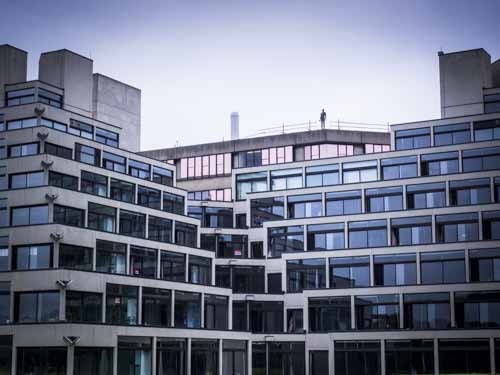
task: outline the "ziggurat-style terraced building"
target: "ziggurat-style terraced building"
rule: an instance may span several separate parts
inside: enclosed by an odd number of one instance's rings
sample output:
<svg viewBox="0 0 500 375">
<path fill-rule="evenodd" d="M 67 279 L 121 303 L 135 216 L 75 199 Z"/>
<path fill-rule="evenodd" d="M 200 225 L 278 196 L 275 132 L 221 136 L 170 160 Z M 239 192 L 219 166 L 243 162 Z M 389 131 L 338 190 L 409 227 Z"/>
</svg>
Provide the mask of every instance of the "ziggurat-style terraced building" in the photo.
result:
<svg viewBox="0 0 500 375">
<path fill-rule="evenodd" d="M 5 44 L 0 47 L 0 375 L 76 375 L 259 375 L 500 374 L 500 60 L 494 63 L 483 49 L 439 55 L 442 118 L 393 126 L 388 129 L 334 127 L 151 151 L 140 151 L 140 90 L 93 71 L 93 61 L 67 50 L 43 53 L 39 63 L 39 81 L 26 81 L 27 52 Z"/>
</svg>

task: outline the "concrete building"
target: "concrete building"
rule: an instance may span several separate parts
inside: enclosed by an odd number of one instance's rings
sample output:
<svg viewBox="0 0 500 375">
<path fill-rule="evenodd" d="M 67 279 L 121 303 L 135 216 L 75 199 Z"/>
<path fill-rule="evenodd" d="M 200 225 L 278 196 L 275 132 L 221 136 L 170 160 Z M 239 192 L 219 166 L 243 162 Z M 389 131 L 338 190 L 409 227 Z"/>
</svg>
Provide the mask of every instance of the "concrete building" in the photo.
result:
<svg viewBox="0 0 500 375">
<path fill-rule="evenodd" d="M 499 68 L 483 49 L 439 55 L 443 118 L 382 128 L 330 126 L 242 139 L 231 115 L 234 139 L 224 142 L 139 152 L 140 90 L 92 71 L 92 61 L 67 50 L 44 53 L 40 59 L 40 80 L 26 82 L 26 53 L 8 45 L 0 47 L 0 130 L 0 374 L 196 375 L 441 374 L 496 374 L 500 366 L 500 108 Z"/>
</svg>

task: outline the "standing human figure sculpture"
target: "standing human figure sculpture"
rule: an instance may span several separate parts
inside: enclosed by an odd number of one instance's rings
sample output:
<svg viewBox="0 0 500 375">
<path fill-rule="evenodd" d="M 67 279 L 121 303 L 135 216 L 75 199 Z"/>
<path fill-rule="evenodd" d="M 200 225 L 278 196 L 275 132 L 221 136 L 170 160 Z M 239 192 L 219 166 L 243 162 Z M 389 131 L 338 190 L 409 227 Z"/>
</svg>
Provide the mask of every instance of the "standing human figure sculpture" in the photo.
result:
<svg viewBox="0 0 500 375">
<path fill-rule="evenodd" d="M 326 113 L 324 109 L 322 109 L 322 111 L 320 115 L 321 128 L 323 129 L 325 128 L 326 116 L 327 118 Z"/>
</svg>

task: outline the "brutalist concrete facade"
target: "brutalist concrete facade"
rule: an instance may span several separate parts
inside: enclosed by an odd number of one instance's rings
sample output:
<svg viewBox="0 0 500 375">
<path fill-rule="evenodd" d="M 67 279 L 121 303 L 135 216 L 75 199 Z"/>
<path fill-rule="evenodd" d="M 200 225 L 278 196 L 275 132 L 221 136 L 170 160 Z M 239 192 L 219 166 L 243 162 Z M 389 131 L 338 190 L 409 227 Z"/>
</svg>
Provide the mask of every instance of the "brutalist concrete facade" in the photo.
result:
<svg viewBox="0 0 500 375">
<path fill-rule="evenodd" d="M 10 46 L 0 46 L 0 59 L 20 64 L 0 69 L 4 105 L 0 109 L 2 159 L 0 165 L 0 374 L 268 374 L 384 374 L 497 373 L 500 361 L 500 89 L 490 85 L 473 94 L 467 92 L 479 75 L 497 83 L 495 64 L 485 64 L 485 50 L 440 55 L 443 113 L 453 110 L 453 117 L 391 126 L 390 132 L 325 129 L 169 149 L 139 152 L 140 91 L 92 71 L 92 61 L 66 50 L 41 55 L 39 81 L 25 82 L 25 53 Z M 452 64 L 477 58 L 481 73 Z"/>
</svg>

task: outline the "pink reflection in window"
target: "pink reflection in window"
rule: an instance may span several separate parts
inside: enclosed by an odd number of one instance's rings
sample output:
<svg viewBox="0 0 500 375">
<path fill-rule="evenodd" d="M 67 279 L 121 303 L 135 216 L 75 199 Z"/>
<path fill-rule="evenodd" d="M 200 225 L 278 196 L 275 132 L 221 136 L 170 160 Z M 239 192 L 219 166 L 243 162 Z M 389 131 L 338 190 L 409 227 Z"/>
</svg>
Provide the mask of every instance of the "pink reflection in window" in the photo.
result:
<svg viewBox="0 0 500 375">
<path fill-rule="evenodd" d="M 285 152 L 284 151 L 284 147 L 281 147 L 277 148 L 277 163 L 283 163 L 285 162 L 285 158 L 284 156 Z"/>
<path fill-rule="evenodd" d="M 223 154 L 218 154 L 217 157 L 217 169 L 216 174 L 219 175 L 223 174 L 224 172 L 224 158 Z"/>
<path fill-rule="evenodd" d="M 354 155 L 354 146 L 352 145 L 347 145 L 347 149 L 346 152 L 348 156 Z"/>
<path fill-rule="evenodd" d="M 304 160 L 311 160 L 311 146 L 304 146 Z"/>
<path fill-rule="evenodd" d="M 269 157 L 269 164 L 276 164 L 276 148 L 270 148 L 269 151 L 270 156 Z"/>
<path fill-rule="evenodd" d="M 182 158 L 181 160 L 180 167 L 180 172 L 181 178 L 187 178 L 188 176 L 188 171 L 187 160 L 186 158 Z"/>
<path fill-rule="evenodd" d="M 224 191 L 224 200 L 226 201 L 230 201 L 232 200 L 231 193 L 231 189 L 229 188 L 225 188 Z"/>
<path fill-rule="evenodd" d="M 319 149 L 320 154 L 320 158 L 326 158 L 330 157 L 330 153 L 329 146 L 331 145 L 327 144 L 322 144 L 318 147 L 320 147 L 320 151 Z"/>
<path fill-rule="evenodd" d="M 374 153 L 382 152 L 381 151 L 382 147 L 380 146 L 382 145 L 376 144 L 378 145 L 374 145 Z"/>
<path fill-rule="evenodd" d="M 216 175 L 216 155 L 210 155 L 210 170 L 209 175 L 212 176 Z"/>
<path fill-rule="evenodd" d="M 382 152 L 389 152 L 390 150 L 390 145 L 382 145 Z"/>
<path fill-rule="evenodd" d="M 223 190 L 217 190 L 217 201 L 223 201 L 224 199 L 224 194 Z"/>
<path fill-rule="evenodd" d="M 216 198 L 216 190 L 209 190 L 208 193 L 208 200 L 215 200 Z"/>
<path fill-rule="evenodd" d="M 201 158 L 200 156 L 195 158 L 195 177 L 201 177 L 202 173 L 202 156 Z"/>
<path fill-rule="evenodd" d="M 312 146 L 311 147 L 311 159 L 319 159 L 320 156 L 319 151 L 319 145 L 314 145 Z"/>
<path fill-rule="evenodd" d="M 336 144 L 334 145 L 329 145 L 331 148 L 331 157 L 337 157 L 338 155 L 338 145 Z"/>
<path fill-rule="evenodd" d="M 339 149 L 338 152 L 338 156 L 346 156 L 346 145 L 338 145 Z"/>
<path fill-rule="evenodd" d="M 293 146 L 286 146 L 285 149 L 285 162 L 292 162 L 293 160 Z"/>
<path fill-rule="evenodd" d="M 373 148 L 374 148 L 373 146 L 375 145 L 371 144 L 365 144 L 365 153 L 370 154 L 368 153 L 373 153 Z"/>
<path fill-rule="evenodd" d="M 262 152 L 262 165 L 268 165 L 269 163 L 269 149 L 263 149 Z"/>
<path fill-rule="evenodd" d="M 231 174 L 232 169 L 231 166 L 231 153 L 227 153 L 225 154 L 224 155 L 224 174 Z"/>
<path fill-rule="evenodd" d="M 202 175 L 204 176 L 208 176 L 209 174 L 209 156 L 203 156 L 202 159 Z"/>
<path fill-rule="evenodd" d="M 195 176 L 195 159 L 193 158 L 188 158 L 188 177 L 190 178 Z"/>
</svg>

